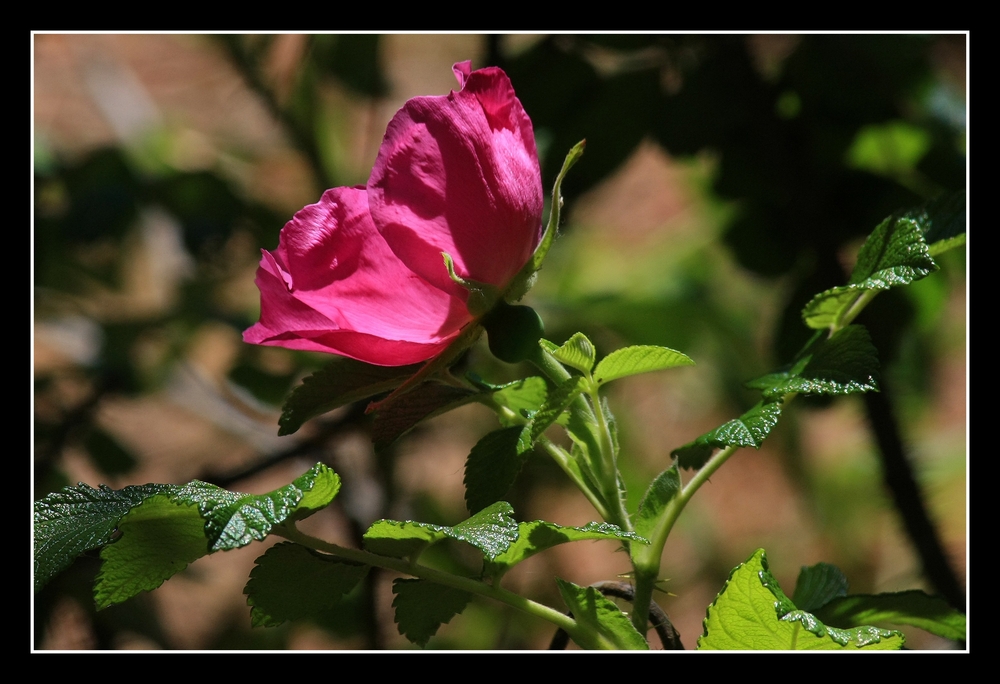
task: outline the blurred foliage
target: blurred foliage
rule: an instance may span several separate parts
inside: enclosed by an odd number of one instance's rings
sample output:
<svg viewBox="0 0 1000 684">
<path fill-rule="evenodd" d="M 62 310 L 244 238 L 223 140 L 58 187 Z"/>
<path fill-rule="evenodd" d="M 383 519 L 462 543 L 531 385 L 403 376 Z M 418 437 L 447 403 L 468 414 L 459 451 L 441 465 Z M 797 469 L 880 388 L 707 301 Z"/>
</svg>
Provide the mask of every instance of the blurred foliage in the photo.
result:
<svg viewBox="0 0 1000 684">
<path fill-rule="evenodd" d="M 964 42 L 964 36 L 904 35 L 707 36 L 703 35 L 550 35 L 517 50 L 502 36 L 483 37 L 489 59 L 506 69 L 535 127 L 546 187 L 550 187 L 569 147 L 586 137 L 587 152 L 563 183 L 568 206 L 616 172 L 644 141 L 654 141 L 705 183 L 699 195 L 722 240 L 687 249 L 664 268 L 645 274 L 643 292 L 578 288 L 580 263 L 554 249 L 538 289 L 550 339 L 560 342 L 579 329 L 595 341 L 600 356 L 623 344 L 657 344 L 679 349 L 716 370 L 718 391 L 735 417 L 755 401 L 742 383 L 792 356 L 811 334 L 800 319 L 801 308 L 815 293 L 845 282 L 844 256 L 890 212 L 965 185 L 964 97 L 953 93 L 934 60 L 935 48 Z M 256 312 L 229 303 L 224 294 L 235 278 L 244 280 L 258 248 L 272 248 L 287 217 L 264 205 L 220 164 L 197 171 L 179 169 L 153 147 L 128 143 L 68 156 L 37 139 L 34 183 L 34 304 L 37 324 L 66 326 L 82 317 L 89 342 L 71 365 L 49 370 L 35 377 L 35 498 L 66 484 L 60 465 L 68 449 L 81 448 L 97 470 L 110 477 L 127 474 L 136 456 L 96 423 L 99 405 L 109 397 L 150 393 L 162 387 L 198 331 L 211 322 L 239 332 L 255 322 Z M 334 87 L 373 104 L 393 92 L 383 64 L 384 42 L 376 35 L 309 35 L 293 76 L 280 95 L 266 68 L 276 37 L 227 35 L 212 38 L 279 124 L 323 188 L 350 181 L 333 125 L 344 117 L 324 93 Z M 905 396 L 927 396 L 935 349 L 930 337 L 950 288 L 965 284 L 940 277 L 876 298 L 865 319 L 890 380 L 902 384 Z M 134 630 L 169 648 L 146 599 L 93 615 L 92 601 L 80 591 L 93 580 L 93 559 L 83 558 L 35 598 L 36 645 L 61 596 L 72 596 L 97 622 L 100 648 L 112 648 L 115 634 Z M 179 243 L 180 277 L 175 298 L 135 311 L 93 303 L 109 293 L 129 294 L 131 270 L 150 241 L 149 223 L 165 216 Z M 243 345 L 227 376 L 235 389 L 267 405 L 278 405 L 301 374 L 322 364 L 316 356 Z M 519 647 L 531 641 L 524 618 L 478 603 L 430 644 L 440 647 Z M 744 306 L 755 292 L 735 292 L 728 254 L 783 300 L 774 331 L 765 331 L 771 359 L 759 355 L 760 310 Z M 350 603 L 362 618 L 348 623 L 333 614 L 316 621 L 331 634 L 374 648 L 385 642 L 373 613 L 370 582 L 353 593 Z M 821 485 L 802 474 L 802 464 L 789 464 L 820 509 L 839 522 L 830 529 L 835 538 L 863 511 L 837 501 L 867 469 Z M 214 648 L 281 648 L 289 630 L 245 632 L 246 615 L 220 627 Z M 549 462 L 532 459 L 509 497 L 515 506 L 557 479 Z M 383 512 L 393 506 L 392 451 L 379 456 Z M 451 513 L 426 500 L 407 503 L 421 521 L 452 523 Z M 707 538 L 702 565 L 724 579 L 732 564 L 713 555 L 714 542 Z M 512 370 L 478 355 L 476 368 L 492 381 L 502 381 Z M 649 482 L 648 465 L 625 462 L 625 482 Z M 452 568 L 468 564 L 459 550 L 450 550 L 437 561 Z M 368 430 L 361 411 L 340 420 Z M 865 488 L 848 493 L 853 501 L 876 498 Z M 948 255 L 949 268 L 964 270 L 964 256 Z M 848 573 L 864 575 L 865 567 L 840 564 Z M 67 400 L 66 383 L 85 388 Z M 794 425 L 784 437 L 796 454 Z"/>
</svg>

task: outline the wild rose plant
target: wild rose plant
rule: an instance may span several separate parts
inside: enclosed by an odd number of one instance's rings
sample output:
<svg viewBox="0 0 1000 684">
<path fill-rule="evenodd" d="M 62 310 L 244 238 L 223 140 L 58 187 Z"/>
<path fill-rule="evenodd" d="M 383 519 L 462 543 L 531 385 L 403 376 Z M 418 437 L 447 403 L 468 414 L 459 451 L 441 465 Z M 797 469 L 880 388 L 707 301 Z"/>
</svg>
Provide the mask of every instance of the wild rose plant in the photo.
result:
<svg viewBox="0 0 1000 684">
<path fill-rule="evenodd" d="M 834 395 L 878 390 L 878 358 L 865 328 L 852 322 L 878 292 L 923 278 L 939 268 L 932 257 L 965 241 L 950 221 L 965 198 L 950 197 L 885 219 L 865 242 L 848 284 L 819 293 L 803 310 L 803 322 L 816 333 L 790 364 L 747 384 L 762 393 L 760 402 L 742 415 L 670 452 L 673 462 L 650 483 L 636 512 L 627 512 L 615 420 L 602 394 L 605 385 L 622 377 L 694 364 L 685 354 L 665 347 L 632 345 L 598 359 L 594 344 L 579 332 L 560 344 L 543 339 L 541 321 L 529 307 L 511 305 L 527 292 L 560 225 L 561 181 L 583 152 L 582 143 L 571 150 L 553 188 L 550 218 L 543 231 L 543 189 L 532 124 L 504 71 L 494 67 L 475 71 L 465 62 L 453 66 L 460 88 L 447 95 L 412 98 L 391 120 L 366 186 L 332 188 L 286 223 L 276 250 L 263 252 L 256 278 L 261 297 L 260 320 L 243 334 L 248 343 L 333 354 L 332 362 L 293 391 L 280 419 L 280 434 L 294 433 L 307 419 L 347 404 L 384 397 L 371 406 L 375 445 L 387 445 L 424 419 L 474 401 L 496 411 L 500 427 L 479 440 L 466 461 L 466 499 L 471 517 L 452 526 L 379 519 L 365 532 L 363 548 L 347 548 L 303 533 L 295 522 L 330 504 L 341 489 L 340 477 L 322 462 L 287 486 L 262 496 L 230 492 L 202 482 L 95 490 L 84 485 L 45 497 L 35 509 L 35 588 L 65 568 L 80 553 L 102 546 L 103 567 L 94 591 L 99 607 L 109 606 L 152 588 L 203 554 L 238 548 L 273 534 L 287 539 L 260 556 L 245 590 L 254 626 L 272 626 L 335 609 L 373 566 L 405 575 L 392 584 L 400 633 L 421 646 L 475 597 L 498 601 L 552 624 L 554 648 L 570 639 L 585 649 L 648 649 L 651 628 L 665 650 L 684 647 L 664 608 L 653 600 L 666 538 L 691 497 L 741 446 L 758 448 L 797 394 Z M 846 579 L 826 563 L 804 569 L 791 600 L 778 586 L 760 549 L 734 571 L 707 612 L 699 649 L 899 649 L 904 643 L 901 631 L 866 625 L 868 618 L 918 626 L 950 639 L 965 640 L 965 616 L 923 593 L 846 597 Z M 630 555 L 631 576 L 583 587 L 556 578 L 564 606 L 549 606 L 504 588 L 503 576 L 518 563 L 557 544 L 594 539 L 615 540 Z M 600 520 L 579 528 L 522 519 L 504 498 L 527 458 L 550 456 L 589 501 Z M 448 371 L 485 328 L 492 352 L 506 362 L 526 361 L 542 372 L 501 386 Z M 482 558 L 481 573 L 468 577 L 420 562 L 427 547 L 450 539 L 469 544 Z M 557 425 L 569 439 L 549 438 Z"/>
</svg>

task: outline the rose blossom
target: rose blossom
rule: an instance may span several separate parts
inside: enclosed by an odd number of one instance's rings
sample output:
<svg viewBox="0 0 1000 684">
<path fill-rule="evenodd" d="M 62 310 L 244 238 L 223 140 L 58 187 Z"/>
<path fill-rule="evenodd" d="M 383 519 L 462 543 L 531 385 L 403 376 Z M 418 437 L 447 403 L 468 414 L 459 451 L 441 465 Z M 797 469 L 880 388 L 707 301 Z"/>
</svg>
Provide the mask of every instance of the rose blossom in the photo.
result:
<svg viewBox="0 0 1000 684">
<path fill-rule="evenodd" d="M 450 255 L 457 277 L 505 291 L 534 252 L 540 240 L 543 191 L 532 126 L 505 73 L 496 67 L 472 71 L 470 61 L 452 67 L 462 88 L 445 96 L 416 97 L 408 101 L 389 124 L 367 185 L 326 190 L 319 202 L 301 209 L 282 229 L 277 250 L 263 252 L 255 281 L 261 293 L 261 320 L 244 333 L 245 342 L 337 354 L 377 365 L 403 365 L 427 360 L 441 353 L 474 318 L 467 305 L 470 292 L 450 277 L 442 253 Z"/>
</svg>

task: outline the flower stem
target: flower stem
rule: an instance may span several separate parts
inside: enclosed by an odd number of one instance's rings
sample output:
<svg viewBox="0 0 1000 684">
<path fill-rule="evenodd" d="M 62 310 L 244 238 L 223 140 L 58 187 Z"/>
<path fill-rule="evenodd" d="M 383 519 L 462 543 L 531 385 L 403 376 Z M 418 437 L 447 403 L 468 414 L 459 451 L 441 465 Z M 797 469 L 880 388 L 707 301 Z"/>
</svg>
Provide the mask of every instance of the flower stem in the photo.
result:
<svg viewBox="0 0 1000 684">
<path fill-rule="evenodd" d="M 564 613 L 501 588 L 471 578 L 463 577 L 417 564 L 404 559 L 388 557 L 357 549 L 346 548 L 315 538 L 300 531 L 293 525 L 284 525 L 276 529 L 274 533 L 310 548 L 361 564 L 392 570 L 473 594 L 490 598 L 547 621 L 566 631 L 578 643 L 596 644 L 600 648 L 610 650 L 616 648 L 613 644 L 594 630 L 589 629 Z"/>
</svg>

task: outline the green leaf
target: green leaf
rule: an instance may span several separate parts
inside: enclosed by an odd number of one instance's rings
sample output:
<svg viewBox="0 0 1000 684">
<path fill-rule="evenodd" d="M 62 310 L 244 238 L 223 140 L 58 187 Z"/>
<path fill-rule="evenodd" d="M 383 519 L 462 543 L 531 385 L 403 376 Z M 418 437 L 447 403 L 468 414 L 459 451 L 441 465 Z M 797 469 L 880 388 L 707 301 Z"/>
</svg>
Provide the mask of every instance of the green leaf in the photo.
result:
<svg viewBox="0 0 1000 684">
<path fill-rule="evenodd" d="M 549 427 L 558 420 L 569 406 L 584 389 L 587 383 L 586 379 L 580 376 L 574 376 L 561 383 L 551 391 L 545 402 L 536 413 L 532 415 L 530 429 L 530 444 L 521 446 L 523 448 L 530 447 L 545 431 Z"/>
<path fill-rule="evenodd" d="M 576 621 L 623 650 L 648 650 L 648 644 L 631 623 L 628 617 L 611 601 L 606 598 L 595 587 L 581 587 L 557 578 L 560 593 Z M 593 649 L 602 647 L 596 637 L 584 641 L 585 634 L 575 638 L 581 648 Z"/>
<path fill-rule="evenodd" d="M 229 491 L 197 480 L 178 488 L 172 497 L 175 502 L 196 505 L 205 522 L 205 532 L 209 539 L 211 551 L 235 549 L 265 538 L 274 527 L 290 519 L 301 519 L 328 505 L 338 493 L 340 486 L 340 477 L 321 462 L 290 484 L 263 495 L 243 494 Z"/>
<path fill-rule="evenodd" d="M 809 567 L 802 566 L 796 585 L 793 597 L 793 601 L 798 608 L 815 613 L 820 608 L 835 598 L 847 595 L 848 583 L 846 577 L 836 566 L 822 562 Z"/>
<path fill-rule="evenodd" d="M 805 307 L 802 314 L 805 322 L 811 328 L 821 329 L 835 325 L 864 292 L 871 290 L 885 290 L 896 286 L 905 285 L 923 278 L 939 268 L 929 254 L 920 223 L 914 219 L 903 216 L 889 216 L 873 231 L 862 248 L 847 285 L 833 288 L 817 295 Z"/>
<path fill-rule="evenodd" d="M 364 547 L 375 554 L 401 558 L 408 557 L 413 562 L 427 546 L 447 538 L 463 541 L 479 549 L 487 559 L 492 560 L 508 549 L 518 539 L 518 524 L 513 518 L 513 509 L 509 503 L 501 501 L 492 505 L 453 527 L 408 521 L 379 520 L 372 524 L 364 536 Z"/>
<path fill-rule="evenodd" d="M 531 430 L 530 426 L 519 425 L 500 429 L 487 434 L 472 448 L 466 462 L 464 481 L 466 488 L 465 498 L 468 510 L 472 513 L 479 511 L 504 498 L 520 472 L 532 447 L 530 439 Z"/>
<path fill-rule="evenodd" d="M 402 366 L 377 366 L 346 358 L 339 358 L 320 370 L 305 378 L 300 386 L 295 388 L 285 402 L 279 422 L 279 436 L 293 434 L 309 419 L 340 407 L 393 389 L 420 370 L 421 364 Z"/>
<path fill-rule="evenodd" d="M 667 369 L 679 366 L 685 366 L 694 365 L 694 361 L 682 353 L 666 347 L 644 345 L 626 347 L 613 352 L 601 360 L 594 372 L 594 379 L 600 385 L 616 379 L 632 375 Z"/>
<path fill-rule="evenodd" d="M 950 238 L 940 240 L 934 243 L 929 246 L 929 252 L 932 256 L 936 256 L 945 252 L 964 246 L 966 243 L 966 236 L 963 232 L 963 234 Z"/>
<path fill-rule="evenodd" d="M 388 446 L 423 420 L 436 416 L 475 400 L 480 394 L 474 391 L 431 382 L 427 382 L 410 392 L 399 397 L 388 410 L 376 410 L 372 426 L 372 439 L 375 448 L 380 450 Z"/>
<path fill-rule="evenodd" d="M 555 546 L 572 541 L 613 539 L 635 541 L 639 543 L 649 543 L 641 535 L 625 531 L 613 524 L 592 522 L 582 527 L 566 527 L 543 521 L 519 523 L 517 540 L 505 551 L 486 564 L 486 573 L 494 577 L 500 577 L 515 565 L 540 552 Z"/>
<path fill-rule="evenodd" d="M 161 494 L 148 498 L 126 515 L 119 524 L 121 538 L 101 551 L 102 565 L 95 584 L 95 600 L 99 610 L 124 601 L 141 592 L 156 589 L 169 577 L 183 569 L 191 562 L 209 553 L 204 521 L 196 505 L 175 502 L 169 494 Z"/>
<path fill-rule="evenodd" d="M 543 346 L 560 362 L 584 373 L 589 374 L 594 365 L 596 358 L 596 351 L 592 342 L 582 333 L 578 332 L 571 336 L 563 345 L 559 346 L 545 340 Z"/>
<path fill-rule="evenodd" d="M 867 626 L 844 630 L 826 626 L 810 613 L 798 609 L 784 594 L 769 571 L 764 550 L 758 549 L 748 560 L 733 570 L 722 591 L 709 608 L 704 623 L 705 631 L 698 641 L 698 648 L 710 650 L 898 650 L 903 646 L 904 638 L 901 633 Z"/>
<path fill-rule="evenodd" d="M 681 484 L 678 470 L 676 464 L 659 474 L 650 484 L 633 519 L 633 525 L 636 533 L 650 540 L 656 539 L 663 536 L 664 531 L 662 527 L 665 521 L 661 519 L 662 514 L 667 505 L 679 492 Z"/>
<path fill-rule="evenodd" d="M 392 586 L 395 597 L 392 604 L 395 609 L 395 620 L 401 633 L 412 642 L 424 647 L 430 637 L 434 635 L 442 624 L 449 622 L 454 616 L 462 612 L 473 596 L 467 592 L 419 579 L 395 579 Z"/>
<path fill-rule="evenodd" d="M 752 447 L 759 449 L 763 441 L 777 422 L 781 412 L 781 399 L 769 401 L 762 401 L 738 418 L 732 420 L 689 443 L 673 450 L 670 455 L 677 458 L 680 467 L 689 469 L 702 467 L 715 449 L 729 446 Z"/>
<path fill-rule="evenodd" d="M 499 386 L 489 385 L 479 383 L 487 389 L 493 390 L 491 398 L 497 405 L 505 407 L 522 418 L 526 418 L 540 409 L 547 396 L 547 384 L 542 377 L 534 376 Z M 522 426 L 524 421 L 512 422 L 498 414 L 501 424 L 505 427 L 510 427 L 515 425 Z"/>
<path fill-rule="evenodd" d="M 283 542 L 272 547 L 258 559 L 244 590 L 251 613 L 252 626 L 274 627 L 285 622 L 311 616 L 333 607 L 362 580 L 370 566 L 343 561 L 291 542 Z"/>
<path fill-rule="evenodd" d="M 816 616 L 828 624 L 840 627 L 847 627 L 864 623 L 885 623 L 916 626 L 938 636 L 962 642 L 966 639 L 966 616 L 948 605 L 942 598 L 927 595 L 918 589 L 903 592 L 874 595 L 855 595 L 836 598 L 815 611 Z"/>
<path fill-rule="evenodd" d="M 163 492 L 147 498 L 121 518 L 118 527 L 122 535 L 117 542 L 106 547 L 101 554 L 103 564 L 94 589 L 99 608 L 123 601 L 142 591 L 154 589 L 193 560 L 212 552 L 237 548 L 265 538 L 275 526 L 289 520 L 301 519 L 328 505 L 339 491 L 341 478 L 321 462 L 286 486 L 264 495 L 254 495 L 231 492 L 197 480 L 182 486 L 166 486 Z"/>
<path fill-rule="evenodd" d="M 766 375 L 746 383 L 747 387 L 761 389 L 765 397 L 773 398 L 794 392 L 825 395 L 840 395 L 878 390 L 879 368 L 877 352 L 865 327 L 860 325 L 849 325 L 828 338 L 820 334 L 801 353 L 792 366 L 786 370 Z"/>
<path fill-rule="evenodd" d="M 102 546 L 110 541 L 122 517 L 144 500 L 156 494 L 173 491 L 176 486 L 151 484 L 139 486 L 129 486 L 116 491 L 102 484 L 98 490 L 80 482 L 76 487 L 66 487 L 61 491 L 50 494 L 34 504 L 34 583 L 36 592 L 53 577 L 69 566 L 76 557 L 85 551 Z"/>
</svg>

